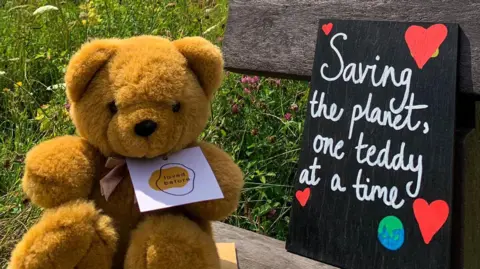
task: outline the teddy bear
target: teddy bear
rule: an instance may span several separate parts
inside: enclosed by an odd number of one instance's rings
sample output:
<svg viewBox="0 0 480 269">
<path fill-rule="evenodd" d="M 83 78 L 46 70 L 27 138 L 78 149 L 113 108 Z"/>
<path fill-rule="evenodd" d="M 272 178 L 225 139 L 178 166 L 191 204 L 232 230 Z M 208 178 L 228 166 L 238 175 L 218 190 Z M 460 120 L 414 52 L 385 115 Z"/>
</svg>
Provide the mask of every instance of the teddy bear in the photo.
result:
<svg viewBox="0 0 480 269">
<path fill-rule="evenodd" d="M 65 73 L 66 94 L 70 105 L 70 116 L 78 134 L 58 137 L 38 144 L 27 153 L 21 187 L 32 203 L 44 209 L 43 215 L 24 235 L 11 254 L 9 269 L 101 269 L 114 268 L 137 269 L 219 269 L 220 263 L 212 232 L 211 222 L 225 219 L 236 210 L 244 182 L 243 174 L 231 156 L 215 145 L 198 140 L 210 116 L 211 102 L 223 79 L 223 57 L 220 49 L 203 37 L 186 37 L 172 41 L 163 37 L 144 35 L 135 37 L 95 39 L 84 44 L 71 58 Z M 125 158 L 154 158 L 174 153 L 192 147 L 199 147 L 208 162 L 225 198 L 187 204 L 159 210 L 140 213 Z M 117 182 L 108 188 L 101 182 L 111 174 L 117 174 Z M 195 184 L 202 184 L 199 178 Z"/>
</svg>

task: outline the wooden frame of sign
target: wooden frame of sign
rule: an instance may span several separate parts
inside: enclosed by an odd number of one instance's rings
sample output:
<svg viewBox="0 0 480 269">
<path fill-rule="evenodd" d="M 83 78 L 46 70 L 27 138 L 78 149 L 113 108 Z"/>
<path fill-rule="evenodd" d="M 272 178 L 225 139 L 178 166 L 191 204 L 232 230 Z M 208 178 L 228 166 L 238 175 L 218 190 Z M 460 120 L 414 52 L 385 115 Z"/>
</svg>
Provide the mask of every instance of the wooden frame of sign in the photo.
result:
<svg viewBox="0 0 480 269">
<path fill-rule="evenodd" d="M 312 221 L 311 214 L 322 213 L 326 216 L 332 213 L 333 203 L 340 203 L 348 191 L 340 192 L 341 188 L 349 185 L 349 201 L 358 201 L 355 193 L 351 193 L 359 167 L 357 162 L 348 163 L 346 159 L 339 160 L 329 155 L 318 154 L 322 172 L 338 172 L 339 179 L 336 194 L 332 194 L 331 178 L 337 173 L 322 176 L 322 181 L 311 189 L 310 195 L 321 195 L 320 185 L 324 183 L 325 204 L 323 210 L 315 210 L 308 204 L 316 200 L 307 200 L 304 208 L 294 196 L 292 216 L 292 234 L 286 248 L 293 252 L 349 268 L 367 268 L 367 263 L 376 267 L 372 268 L 409 268 L 460 268 L 475 269 L 480 268 L 479 243 L 480 231 L 477 227 L 480 220 L 480 205 L 477 198 L 480 193 L 480 120 L 474 116 L 480 114 L 480 108 L 475 109 L 475 102 L 480 95 L 480 21 L 470 19 L 480 16 L 480 6 L 469 1 L 385 1 L 375 0 L 334 2 L 309 0 L 302 1 L 276 0 L 231 0 L 229 6 L 229 15 L 223 48 L 227 70 L 241 73 L 310 80 L 314 60 L 316 41 L 324 23 L 328 33 L 328 23 L 338 19 L 347 20 L 408 22 L 426 29 L 436 23 L 446 24 L 449 33 L 456 28 L 454 23 L 458 23 L 458 40 L 457 90 L 452 98 L 451 83 L 448 90 L 438 87 L 445 95 L 417 93 L 420 81 L 414 81 L 415 104 L 429 104 L 430 109 L 442 112 L 421 116 L 415 120 L 429 123 L 429 133 L 437 132 L 437 139 L 446 139 L 448 149 L 438 154 L 439 145 L 431 141 L 415 142 L 412 135 L 401 130 L 391 139 L 402 139 L 418 145 L 418 152 L 425 151 L 424 155 L 433 154 L 441 159 L 426 165 L 437 172 L 443 169 L 443 182 L 450 181 L 449 186 L 429 182 L 427 187 L 421 187 L 417 198 L 413 189 L 407 194 L 406 185 L 402 185 L 405 203 L 402 207 L 405 212 L 395 215 L 403 224 L 405 235 L 404 242 L 396 251 L 392 243 L 381 242 L 378 235 L 386 234 L 381 228 L 376 237 L 370 233 L 364 238 L 375 245 L 378 257 L 371 256 L 373 247 L 359 248 L 350 257 L 340 248 L 337 257 L 328 248 L 342 247 L 352 249 L 345 240 L 345 234 L 330 235 L 326 238 L 317 238 L 318 228 L 310 225 L 303 235 L 316 237 L 318 241 L 311 240 L 310 245 L 302 246 L 293 234 L 300 234 L 301 220 L 295 217 L 307 216 Z M 444 200 L 448 206 L 449 217 L 436 233 L 422 231 L 412 205 L 421 195 L 427 203 L 417 202 L 419 208 L 443 207 L 439 203 L 431 204 L 436 200 Z M 363 219 L 353 210 L 344 210 L 348 205 L 338 207 L 344 216 L 337 216 L 336 220 L 345 220 L 337 226 L 355 225 L 362 223 L 378 232 L 382 222 L 380 216 Z M 349 128 L 333 127 L 337 123 L 323 119 L 323 125 L 316 127 L 320 134 L 325 132 L 336 139 L 343 138 L 344 142 L 343 148 L 355 153 L 347 144 Z M 404 37 L 396 41 L 390 40 L 385 44 L 397 43 L 403 46 L 404 61 L 410 60 L 409 66 L 396 67 L 397 77 L 405 67 L 411 68 L 413 77 L 420 70 L 418 65 Z M 330 108 L 332 103 L 337 102 L 337 113 L 341 108 L 352 113 L 355 106 L 346 95 L 331 93 L 324 97 Z M 378 143 L 378 150 L 385 146 L 387 136 L 396 132 L 370 128 L 376 138 L 369 143 Z M 439 53 L 424 64 L 425 70 L 443 60 L 448 53 L 441 49 Z M 375 202 L 365 201 L 356 205 L 379 204 L 375 211 L 386 213 L 392 208 L 377 198 Z M 299 171 L 293 180 L 297 190 L 303 191 L 308 184 L 300 184 L 300 175 L 304 168 L 300 160 Z M 448 135 L 442 138 L 435 124 L 438 120 L 450 123 L 450 127 L 440 132 Z M 371 101 L 390 100 L 393 96 L 380 95 L 378 91 Z M 380 62 L 391 58 L 387 49 L 380 57 Z M 378 170 L 368 176 L 373 184 L 377 178 Z M 355 34 L 351 28 L 347 34 L 350 42 Z M 333 91 L 327 87 L 317 91 L 317 99 L 323 91 Z M 375 62 L 375 55 L 370 55 L 369 62 L 372 66 Z M 383 223 L 395 223 L 394 218 L 387 218 Z M 404 264 L 395 259 L 392 253 L 396 253 L 399 259 L 404 259 Z M 434 162 L 444 164 L 449 167 L 435 167 Z M 345 56 L 349 63 L 356 55 Z M 424 171 L 425 181 L 432 171 Z M 337 33 L 333 24 L 330 37 Z M 346 88 L 360 87 L 353 83 Z M 411 248 L 412 256 L 404 255 Z M 339 226 L 332 233 L 343 230 Z M 395 175 L 392 169 L 386 175 Z M 316 243 L 324 245 L 321 251 Z M 450 59 L 447 69 L 452 70 Z M 371 123 L 361 123 L 360 128 Z M 428 144 L 432 145 L 430 150 L 424 146 Z M 331 54 L 332 66 L 335 54 Z M 337 158 L 343 152 L 337 150 Z M 314 161 L 307 156 L 303 160 Z M 454 175 L 447 180 L 449 172 Z M 302 210 L 306 211 L 304 215 L 298 214 Z M 452 101 L 455 108 L 452 115 Z M 417 247 L 411 240 L 418 242 Z M 346 165 L 358 165 L 350 168 Z M 408 172 L 399 170 L 399 174 Z M 353 172 L 353 179 L 349 175 Z"/>
</svg>

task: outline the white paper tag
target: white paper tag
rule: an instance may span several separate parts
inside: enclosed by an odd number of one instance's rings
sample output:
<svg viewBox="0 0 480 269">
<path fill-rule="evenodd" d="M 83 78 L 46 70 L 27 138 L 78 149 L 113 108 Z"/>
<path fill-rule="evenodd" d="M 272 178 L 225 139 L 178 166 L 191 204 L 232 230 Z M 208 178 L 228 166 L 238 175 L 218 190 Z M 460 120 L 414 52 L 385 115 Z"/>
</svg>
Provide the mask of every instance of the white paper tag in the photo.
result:
<svg viewBox="0 0 480 269">
<path fill-rule="evenodd" d="M 213 173 L 213 172 L 200 147 L 195 147 L 186 149 L 171 155 L 165 160 L 161 157 L 153 159 L 139 159 L 127 158 L 127 164 L 137 200 L 141 212 L 149 211 L 197 202 L 224 198 L 223 194 Z"/>
</svg>

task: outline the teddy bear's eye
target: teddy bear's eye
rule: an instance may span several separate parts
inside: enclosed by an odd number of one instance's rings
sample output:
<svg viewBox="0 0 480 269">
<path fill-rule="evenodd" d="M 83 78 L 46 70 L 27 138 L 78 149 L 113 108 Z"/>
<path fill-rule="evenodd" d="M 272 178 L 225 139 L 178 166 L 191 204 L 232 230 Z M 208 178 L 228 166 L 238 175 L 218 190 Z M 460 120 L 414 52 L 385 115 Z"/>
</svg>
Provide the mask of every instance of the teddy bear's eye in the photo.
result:
<svg viewBox="0 0 480 269">
<path fill-rule="evenodd" d="M 116 106 L 114 101 L 110 102 L 108 105 L 109 109 L 113 115 L 114 114 L 117 113 L 118 110 Z"/>
<path fill-rule="evenodd" d="M 181 107 L 180 103 L 176 102 L 178 103 L 173 104 L 172 107 L 172 111 L 175 112 L 179 112 Z"/>
</svg>

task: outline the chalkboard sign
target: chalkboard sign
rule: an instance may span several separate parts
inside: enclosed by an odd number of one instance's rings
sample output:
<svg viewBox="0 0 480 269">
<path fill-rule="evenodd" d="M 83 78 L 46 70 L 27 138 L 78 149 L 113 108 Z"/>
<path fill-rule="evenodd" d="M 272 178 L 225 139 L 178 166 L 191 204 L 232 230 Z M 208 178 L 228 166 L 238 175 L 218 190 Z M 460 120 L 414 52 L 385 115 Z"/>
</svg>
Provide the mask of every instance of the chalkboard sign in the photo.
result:
<svg viewBox="0 0 480 269">
<path fill-rule="evenodd" d="M 294 253 L 343 268 L 353 269 L 450 269 L 452 230 L 453 175 L 458 32 L 458 25 L 439 23 L 413 23 L 362 21 L 320 20 L 302 148 L 295 183 L 295 195 L 292 208 L 287 250 Z"/>
</svg>

